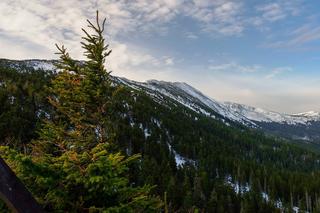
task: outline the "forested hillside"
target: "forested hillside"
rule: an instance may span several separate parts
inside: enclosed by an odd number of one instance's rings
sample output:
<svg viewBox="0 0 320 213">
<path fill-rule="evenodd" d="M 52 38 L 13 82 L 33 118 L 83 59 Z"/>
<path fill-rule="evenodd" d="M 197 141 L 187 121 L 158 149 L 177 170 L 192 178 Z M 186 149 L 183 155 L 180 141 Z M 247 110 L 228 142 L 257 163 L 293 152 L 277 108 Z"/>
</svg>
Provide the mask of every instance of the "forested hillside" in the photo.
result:
<svg viewBox="0 0 320 213">
<path fill-rule="evenodd" d="M 61 59 L 57 66 L 63 71 L 57 73 L 28 66 L 13 66 L 11 61 L 1 60 L 0 75 L 0 154 L 9 164 L 43 207 L 48 212 L 182 212 L 294 212 L 300 211 L 320 212 L 320 154 L 294 145 L 285 140 L 267 137 L 262 133 L 232 122 L 228 123 L 196 112 L 168 97 L 162 97 L 161 101 L 145 91 L 132 88 L 113 80 L 104 68 L 105 47 L 100 28 L 96 28 L 98 35 L 87 35 L 87 53 L 88 61 L 80 63 L 72 59 L 63 47 L 59 48 Z"/>
<path fill-rule="evenodd" d="M 262 134 L 246 128 L 230 127 L 221 122 L 197 113 L 169 99 L 164 103 L 160 104 L 143 92 L 120 86 L 124 91 L 120 105 L 116 107 L 112 118 L 112 124 L 115 130 L 114 144 L 125 154 L 129 156 L 135 153 L 142 153 L 142 162 L 131 168 L 131 181 L 137 185 L 149 184 L 156 185 L 153 192 L 164 198 L 167 193 L 168 208 L 183 211 L 197 208 L 212 211 L 248 212 L 250 208 L 252 212 L 262 211 L 269 212 L 282 202 L 283 208 L 289 209 L 293 206 L 298 206 L 303 209 L 310 208 L 317 208 L 318 204 L 317 198 L 319 191 L 319 155 L 315 153 L 298 148 L 285 142 L 266 137 Z M 47 89 L 51 79 L 57 75 L 44 70 L 35 70 L 31 68 L 19 69 L 1 66 L 1 144 L 10 146 L 19 152 L 28 154 L 31 141 L 39 138 L 38 132 L 43 119 L 50 116 L 53 112 L 47 100 Z M 2 155 L 7 152 L 2 151 Z"/>
</svg>

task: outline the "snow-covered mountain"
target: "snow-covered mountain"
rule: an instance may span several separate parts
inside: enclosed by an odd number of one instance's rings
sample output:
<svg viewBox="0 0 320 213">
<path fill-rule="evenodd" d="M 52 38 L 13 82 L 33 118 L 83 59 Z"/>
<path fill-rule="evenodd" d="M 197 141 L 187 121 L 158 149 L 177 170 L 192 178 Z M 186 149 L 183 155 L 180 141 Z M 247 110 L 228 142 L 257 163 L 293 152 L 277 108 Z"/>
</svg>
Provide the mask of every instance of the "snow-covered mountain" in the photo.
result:
<svg viewBox="0 0 320 213">
<path fill-rule="evenodd" d="M 153 80 L 150 80 L 146 82 L 138 82 L 118 77 L 114 77 L 114 80 L 119 83 L 126 85 L 134 89 L 142 90 L 159 102 L 165 102 L 164 99 L 170 99 L 183 105 L 194 111 L 216 119 L 219 119 L 227 125 L 231 123 L 239 123 L 249 127 L 262 129 L 267 132 L 290 138 L 308 141 L 320 141 L 320 112 L 316 112 L 312 111 L 295 114 L 288 114 L 280 113 L 236 103 L 226 102 L 219 102 L 205 95 L 200 91 L 185 83 L 179 82 L 169 82 Z M 4 65 L 23 70 L 27 67 L 37 69 L 49 70 L 51 71 L 55 69 L 54 62 L 53 60 L 27 60 L 23 61 L 5 60 L 0 60 L 0 65 Z"/>
<path fill-rule="evenodd" d="M 265 110 L 266 109 L 257 108 L 241 104 L 233 103 L 229 102 L 225 102 L 224 105 L 231 110 L 231 111 L 236 112 L 244 116 L 248 119 L 255 122 L 265 122 L 270 123 L 274 122 L 278 123 L 282 123 L 290 125 L 302 124 L 307 125 L 311 122 L 314 121 L 320 121 L 320 114 L 317 112 L 312 111 L 296 114 L 286 114 Z"/>
<path fill-rule="evenodd" d="M 297 114 L 287 114 L 270 111 L 263 109 L 230 102 L 219 102 L 205 95 L 198 90 L 185 83 L 177 82 L 170 82 L 151 80 L 143 83 L 137 82 L 122 78 L 118 78 L 119 81 L 133 88 L 142 90 L 160 101 L 162 100 L 160 96 L 168 97 L 193 110 L 197 112 L 224 121 L 228 126 L 230 122 L 240 123 L 249 127 L 258 128 L 267 132 L 288 138 L 306 141 L 316 141 L 320 140 L 320 113 L 311 111 Z"/>
<path fill-rule="evenodd" d="M 149 91 L 158 92 L 175 100 L 193 110 L 204 114 L 209 115 L 211 110 L 230 120 L 239 122 L 245 124 L 251 124 L 255 125 L 257 122 L 276 123 L 281 123 L 291 125 L 296 125 L 298 124 L 307 125 L 314 121 L 320 121 L 320 113 L 312 111 L 296 114 L 287 114 L 270 111 L 241 104 L 229 102 L 219 102 L 205 95 L 198 90 L 185 83 L 177 82 L 169 82 L 153 80 L 150 80 L 144 83 L 132 81 L 124 78 L 120 78 L 123 83 L 134 88 L 140 88 Z"/>
<path fill-rule="evenodd" d="M 16 69 L 23 71 L 26 69 L 24 68 L 33 68 L 36 70 L 40 70 L 52 71 L 56 69 L 55 64 L 57 61 L 53 60 L 42 60 L 38 59 L 22 60 L 16 60 L 0 59 L 0 65 L 1 65 Z"/>
</svg>

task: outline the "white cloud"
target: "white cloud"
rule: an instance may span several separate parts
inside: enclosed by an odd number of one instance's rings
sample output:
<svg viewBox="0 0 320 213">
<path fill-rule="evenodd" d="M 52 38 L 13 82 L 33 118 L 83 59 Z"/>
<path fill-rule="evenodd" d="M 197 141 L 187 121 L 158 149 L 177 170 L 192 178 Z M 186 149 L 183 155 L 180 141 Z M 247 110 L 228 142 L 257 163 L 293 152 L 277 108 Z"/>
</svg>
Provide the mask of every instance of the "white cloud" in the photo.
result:
<svg viewBox="0 0 320 213">
<path fill-rule="evenodd" d="M 184 9 L 186 14 L 192 17 L 201 23 L 203 31 L 206 32 L 217 35 L 223 35 L 228 36 L 239 35 L 243 32 L 244 28 L 243 11 L 243 3 L 239 2 L 240 1 L 224 0 L 211 1 L 203 0 L 194 0 L 187 3 Z"/>
<path fill-rule="evenodd" d="M 180 5 L 182 1 L 176 0 L 159 0 L 155 1 L 145 0 L 138 0 L 130 1 L 120 0 L 100 1 L 92 0 L 84 1 L 80 4 L 78 0 L 57 0 L 53 1 L 45 0 L 30 0 L 23 3 L 17 0 L 4 0 L 0 2 L 0 40 L 1 46 L 0 53 L 0 57 L 9 58 L 53 58 L 55 50 L 54 43 L 64 44 L 71 53 L 72 56 L 79 59 L 83 58 L 82 51 L 79 43 L 82 35 L 81 28 L 86 26 L 85 18 L 94 19 L 96 9 L 100 10 L 100 16 L 108 15 L 108 24 L 107 29 L 108 37 L 116 38 L 120 35 L 125 34 L 138 34 L 141 30 L 140 35 L 148 32 L 157 33 L 159 29 L 172 19 L 178 12 L 176 8 Z M 117 73 L 140 69 L 147 67 L 151 70 L 161 65 L 174 65 L 173 58 L 160 56 L 158 53 L 135 46 L 131 44 L 120 42 L 112 38 L 111 47 L 113 51 L 109 59 L 110 63 L 108 67 Z"/>
<path fill-rule="evenodd" d="M 243 27 L 239 19 L 241 3 L 229 0 L 218 0 L 214 1 L 204 0 L 110 0 L 106 1 L 101 0 L 92 0 L 82 1 L 80 5 L 79 0 L 57 0 L 53 1 L 47 0 L 31 0 L 27 1 L 22 4 L 20 0 L 2 0 L 0 3 L 0 42 L 12 45 L 11 50 L 0 50 L 1 57 L 13 57 L 32 58 L 37 57 L 46 58 L 55 52 L 54 43 L 65 44 L 75 58 L 82 58 L 82 53 L 79 44 L 80 38 L 82 34 L 81 28 L 86 26 L 85 19 L 93 19 L 95 15 L 95 10 L 99 9 L 101 16 L 108 16 L 108 22 L 107 31 L 109 36 L 115 44 L 119 43 L 118 36 L 144 36 L 147 34 L 166 34 L 171 23 L 177 15 L 187 16 L 198 21 L 201 24 L 204 31 L 218 33 L 224 35 L 233 35 L 243 32 Z M 186 36 L 191 39 L 196 39 L 198 36 L 190 33 Z M 120 45 L 114 45 L 113 49 L 120 48 L 124 48 Z M 37 47 L 37 50 L 32 51 L 29 47 Z M 13 50 L 19 49 L 19 53 L 14 54 Z M 41 48 L 41 54 L 38 53 Z M 149 58 L 154 56 L 148 55 Z M 24 43 L 27 45 L 20 45 Z"/>
<path fill-rule="evenodd" d="M 140 51 L 135 48 L 130 48 L 125 44 L 118 43 L 114 44 L 113 45 L 113 51 L 111 55 L 109 56 L 108 61 L 111 61 L 110 66 L 112 70 L 118 70 L 127 69 L 130 67 L 133 69 L 140 66 L 147 64 L 150 66 L 155 65 L 159 63 L 156 58 L 147 53 L 143 53 L 142 49 Z"/>
<path fill-rule="evenodd" d="M 0 2 L 0 41 L 3 45 L 0 51 L 0 56 L 7 58 L 53 58 L 55 50 L 54 43 L 64 44 L 70 52 L 72 56 L 79 59 L 83 58 L 82 51 L 79 43 L 82 35 L 81 28 L 86 26 L 85 19 L 94 19 L 96 9 L 100 10 L 100 17 L 108 16 L 108 22 L 107 28 L 108 38 L 112 38 L 111 47 L 113 51 L 110 57 L 110 62 L 109 66 L 116 74 L 127 73 L 130 69 L 133 73 L 137 70 L 158 70 L 160 66 L 167 66 L 171 67 L 176 65 L 175 61 L 179 61 L 170 56 L 163 56 L 154 50 L 143 49 L 143 47 L 127 43 L 121 42 L 117 39 L 120 36 L 144 36 L 147 34 L 165 34 L 170 26 L 170 22 L 179 15 L 186 16 L 198 21 L 201 25 L 203 30 L 217 33 L 225 35 L 234 35 L 242 32 L 243 28 L 240 18 L 242 3 L 230 0 L 218 0 L 214 1 L 206 0 L 112 0 L 105 1 L 99 0 L 91 0 L 83 1 L 80 5 L 78 0 L 57 0 L 53 1 L 47 0 L 29 0 L 23 4 L 18 0 L 4 0 Z M 197 35 L 190 33 L 186 35 L 190 39 L 196 39 Z M 170 53 L 166 53 L 163 55 L 170 55 Z"/>
<path fill-rule="evenodd" d="M 208 69 L 213 71 L 220 72 L 231 72 L 248 73 L 254 73 L 262 70 L 262 67 L 259 65 L 251 65 L 247 66 L 241 65 L 237 63 L 233 62 L 229 63 L 221 64 L 217 64 L 209 65 Z"/>
<path fill-rule="evenodd" d="M 102 1 L 98 1 L 98 7 L 102 14 L 106 14 L 110 20 L 110 25 L 112 33 L 116 35 L 120 33 L 129 33 L 143 31 L 141 32 L 147 33 L 156 31 L 160 28 L 160 32 L 166 30 L 165 24 L 171 21 L 179 12 L 179 8 L 181 5 L 182 1 L 176 0 L 168 1 L 170 0 L 134 0 L 130 1 L 122 0 L 111 0 L 107 2 Z"/>
<path fill-rule="evenodd" d="M 199 36 L 192 32 L 186 32 L 185 35 L 187 39 L 195 40 L 199 38 Z"/>
<path fill-rule="evenodd" d="M 296 16 L 298 16 L 301 12 L 303 7 L 302 4 L 301 0 L 277 0 L 267 3 L 261 4 L 255 7 L 257 14 L 255 17 L 252 17 L 248 19 L 249 23 L 250 23 L 254 26 L 258 27 L 258 29 L 263 30 L 267 29 L 266 25 L 270 23 L 277 22 L 281 21 L 281 20 Z"/>
<path fill-rule="evenodd" d="M 124 77 L 135 80 L 139 81 L 143 81 L 151 79 L 163 79 L 170 80 L 170 77 L 174 77 L 173 71 L 180 72 L 174 69 L 175 61 L 174 57 L 166 56 L 154 56 L 158 54 L 150 54 L 148 50 L 142 48 L 134 45 L 133 44 L 113 43 L 113 48 L 112 53 L 107 59 L 107 69 L 112 72 L 113 75 Z"/>
<path fill-rule="evenodd" d="M 279 0 L 273 2 L 261 5 L 256 8 L 258 12 L 260 12 L 264 20 L 271 22 L 277 21 L 285 18 L 289 16 L 295 16 L 299 14 L 301 9 L 301 2 L 296 0 Z"/>
<path fill-rule="evenodd" d="M 20 0 L 2 0 L 0 3 L 0 43 L 7 42 L 9 37 L 12 41 L 22 41 L 31 45 L 41 46 L 49 52 L 43 56 L 47 57 L 48 53 L 52 54 L 55 50 L 54 43 L 65 43 L 70 49 L 74 56 L 78 58 L 82 56 L 78 43 L 81 35 L 81 27 L 86 26 L 85 18 L 93 19 L 95 15 L 95 10 L 99 9 L 101 16 L 108 16 L 108 21 L 107 32 L 113 41 L 117 42 L 119 37 L 155 35 L 165 35 L 168 31 L 172 23 L 177 16 L 188 17 L 198 22 L 202 30 L 215 36 L 240 36 L 249 25 L 248 21 L 253 19 L 245 16 L 245 1 L 229 0 L 129 0 L 93 0 L 81 1 L 81 3 L 77 0 L 57 0 L 53 1 L 49 0 L 28 0 L 22 4 Z M 274 20 L 287 16 L 286 14 L 296 14 L 296 9 L 295 4 L 283 0 L 269 5 L 263 5 L 257 8 L 264 13 L 265 19 Z M 20 44 L 16 44 L 15 49 L 20 49 L 20 56 L 25 51 L 25 57 L 35 57 L 37 53 L 32 56 L 29 49 L 25 49 L 21 50 Z M 193 33 L 188 33 L 186 37 L 193 40 L 199 37 Z M 6 52 L 0 50 L 0 54 L 5 57 Z M 255 24 L 259 23 L 258 19 Z"/>
<path fill-rule="evenodd" d="M 282 6 L 278 3 L 270 3 L 265 5 L 257 7 L 257 11 L 262 13 L 262 17 L 266 20 L 272 22 L 280 20 L 286 17 L 287 15 L 287 13 L 283 10 L 286 8 L 282 8 Z"/>
<path fill-rule="evenodd" d="M 170 57 L 167 57 L 167 59 L 166 57 L 164 61 L 166 65 L 171 66 L 175 64 L 174 61 L 174 59 Z"/>
</svg>

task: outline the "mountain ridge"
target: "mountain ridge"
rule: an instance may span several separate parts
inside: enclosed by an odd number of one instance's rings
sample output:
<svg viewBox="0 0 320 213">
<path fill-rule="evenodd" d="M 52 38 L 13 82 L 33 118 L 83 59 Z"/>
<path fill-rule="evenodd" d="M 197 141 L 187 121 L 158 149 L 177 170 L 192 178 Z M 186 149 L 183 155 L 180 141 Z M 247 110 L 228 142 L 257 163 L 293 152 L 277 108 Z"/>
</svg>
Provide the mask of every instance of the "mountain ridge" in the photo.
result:
<svg viewBox="0 0 320 213">
<path fill-rule="evenodd" d="M 252 110 L 256 110 L 264 112 L 273 113 L 279 114 L 285 116 L 308 117 L 315 117 L 320 120 L 320 112 L 319 112 L 312 110 L 303 112 L 293 113 L 283 113 L 272 110 L 269 110 L 265 108 L 261 107 L 256 107 L 245 104 L 233 102 L 234 101 L 218 101 L 213 98 L 206 95 L 202 92 L 191 85 L 185 82 L 176 81 L 172 82 L 162 80 L 152 79 L 147 80 L 142 82 L 131 80 L 124 77 L 122 77 L 114 76 L 114 77 L 123 79 L 127 81 L 138 83 L 155 84 L 170 84 L 175 85 L 181 88 L 183 85 L 185 88 L 189 87 L 193 93 L 194 92 L 198 93 L 203 96 L 204 96 L 209 99 L 220 104 L 221 105 L 227 105 L 228 108 L 230 104 L 231 105 L 240 105 L 246 108 L 251 108 Z M 48 70 L 52 71 L 55 70 L 54 62 L 57 62 L 57 60 L 45 59 L 32 59 L 18 60 L 14 60 L 2 58 L 0 58 L 1 61 L 5 61 L 12 62 L 22 63 L 35 69 L 41 69 Z"/>
<path fill-rule="evenodd" d="M 144 82 L 133 81 L 126 78 L 113 76 L 113 79 L 117 82 L 123 84 L 132 88 L 142 90 L 154 98 L 161 102 L 164 96 L 174 100 L 198 113 L 200 113 L 213 118 L 222 120 L 226 125 L 230 125 L 230 122 L 240 123 L 241 124 L 251 128 L 261 129 L 265 132 L 281 136 L 286 138 L 305 141 L 320 141 L 320 132 L 317 130 L 320 125 L 320 112 L 311 111 L 292 114 L 282 113 L 272 111 L 257 107 L 248 106 L 248 105 L 231 102 L 220 102 L 204 94 L 199 90 L 184 82 L 170 82 L 152 79 Z M 53 71 L 57 69 L 54 67 L 55 60 L 42 60 L 38 59 L 24 60 L 16 60 L 0 59 L 0 64 L 6 64 L 14 69 L 18 67 L 23 70 L 23 67 L 30 67 L 36 70 L 40 69 Z"/>
</svg>

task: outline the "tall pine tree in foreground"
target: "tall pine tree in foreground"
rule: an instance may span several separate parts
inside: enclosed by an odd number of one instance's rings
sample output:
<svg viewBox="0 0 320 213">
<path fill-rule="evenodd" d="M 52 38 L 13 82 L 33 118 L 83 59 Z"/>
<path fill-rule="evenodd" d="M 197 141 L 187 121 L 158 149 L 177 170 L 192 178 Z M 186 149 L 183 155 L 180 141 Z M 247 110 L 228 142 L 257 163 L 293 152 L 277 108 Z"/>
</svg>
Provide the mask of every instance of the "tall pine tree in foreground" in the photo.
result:
<svg viewBox="0 0 320 213">
<path fill-rule="evenodd" d="M 122 91 L 120 87 L 112 85 L 109 73 L 104 66 L 106 57 L 111 53 L 108 49 L 103 36 L 105 19 L 101 25 L 97 11 L 96 25 L 88 20 L 89 27 L 93 34 L 83 29 L 84 35 L 82 44 L 87 60 L 83 62 L 79 62 L 71 58 L 64 46 L 58 47 L 60 58 L 58 66 L 60 71 L 54 79 L 49 89 L 50 94 L 49 101 L 55 109 L 53 114 L 45 122 L 39 134 L 41 138 L 33 142 L 32 149 L 32 154 L 27 156 L 19 154 L 12 150 L 3 146 L 0 150 L 0 154 L 6 158 L 10 165 L 47 211 L 70 212 L 157 212 L 161 207 L 161 202 L 157 197 L 153 197 L 150 193 L 153 187 L 149 186 L 135 187 L 130 183 L 128 175 L 128 166 L 132 163 L 138 163 L 139 154 L 127 157 L 116 151 L 117 145 L 112 142 L 115 135 L 114 127 L 116 125 L 111 118 L 120 111 L 116 108 L 124 104 L 121 99 Z"/>
</svg>

